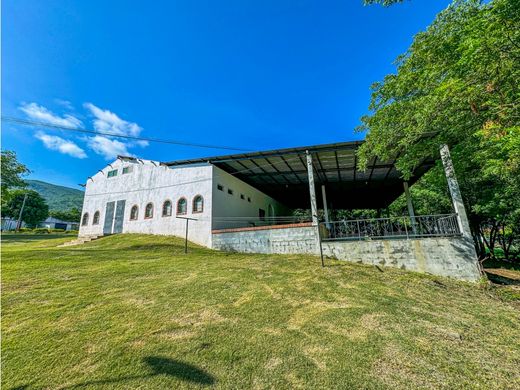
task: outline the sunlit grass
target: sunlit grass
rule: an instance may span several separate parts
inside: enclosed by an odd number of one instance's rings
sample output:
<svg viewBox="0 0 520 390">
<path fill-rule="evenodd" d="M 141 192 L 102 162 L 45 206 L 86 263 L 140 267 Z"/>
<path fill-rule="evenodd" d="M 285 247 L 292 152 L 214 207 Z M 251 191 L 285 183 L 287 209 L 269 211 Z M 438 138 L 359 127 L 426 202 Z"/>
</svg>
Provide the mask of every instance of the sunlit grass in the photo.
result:
<svg viewBox="0 0 520 390">
<path fill-rule="evenodd" d="M 366 266 L 328 260 L 326 268 L 322 269 L 317 258 L 303 255 L 283 256 L 229 254 L 192 246 L 188 255 L 183 254 L 183 241 L 175 238 L 137 235 L 112 236 L 79 247 L 55 248 L 71 238 L 27 239 L 21 236 L 3 236 L 2 256 L 2 388 L 50 389 L 71 388 L 174 388 L 211 386 L 221 388 L 476 388 L 520 388 L 520 311 L 516 301 L 503 300 L 490 288 L 386 268 L 381 270 Z"/>
</svg>

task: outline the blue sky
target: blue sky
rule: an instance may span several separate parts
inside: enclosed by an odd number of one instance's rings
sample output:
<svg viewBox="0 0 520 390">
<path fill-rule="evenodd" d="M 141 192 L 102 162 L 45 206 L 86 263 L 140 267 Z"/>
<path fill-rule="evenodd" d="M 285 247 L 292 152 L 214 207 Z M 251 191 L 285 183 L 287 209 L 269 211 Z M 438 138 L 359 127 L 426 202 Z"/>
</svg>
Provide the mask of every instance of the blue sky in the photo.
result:
<svg viewBox="0 0 520 390">
<path fill-rule="evenodd" d="M 448 1 L 414 0 L 393 7 L 363 6 L 361 0 L 315 1 L 189 1 L 3 0 L 2 5 L 2 115 L 117 133 L 260 150 L 360 139 L 364 136 L 353 131 L 369 105 L 370 85 L 395 70 L 393 62 L 410 44 L 414 35 L 428 26 L 438 12 L 447 6 Z M 229 151 L 131 141 L 2 123 L 2 148 L 16 150 L 20 160 L 33 171 L 30 177 L 76 188 L 119 153 L 162 161 L 225 154 Z"/>
</svg>

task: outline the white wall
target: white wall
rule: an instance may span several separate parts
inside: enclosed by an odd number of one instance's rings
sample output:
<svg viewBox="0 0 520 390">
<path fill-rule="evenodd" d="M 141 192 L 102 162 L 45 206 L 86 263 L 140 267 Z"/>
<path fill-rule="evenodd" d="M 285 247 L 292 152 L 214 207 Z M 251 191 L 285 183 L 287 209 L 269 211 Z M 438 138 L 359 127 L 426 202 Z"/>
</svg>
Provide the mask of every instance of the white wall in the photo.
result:
<svg viewBox="0 0 520 390">
<path fill-rule="evenodd" d="M 207 246 L 211 246 L 212 174 L 213 167 L 209 165 L 174 167 L 167 167 L 147 161 L 142 162 L 117 160 L 87 181 L 82 216 L 85 212 L 89 213 L 88 226 L 80 226 L 80 236 L 89 235 L 103 235 L 106 203 L 111 201 L 126 200 L 123 228 L 123 233 L 136 233 L 174 235 L 184 237 L 185 231 L 185 220 L 176 218 L 176 208 L 178 199 L 182 197 L 186 198 L 188 202 L 188 211 L 186 217 L 198 218 L 198 221 L 190 221 L 189 234 L 189 240 Z M 202 213 L 192 213 L 192 200 L 197 195 L 202 195 L 204 199 L 204 209 Z M 173 205 L 172 216 L 162 218 L 162 206 L 166 199 L 171 200 Z M 152 219 L 144 219 L 145 207 L 148 202 L 154 203 L 154 212 Z M 130 212 L 133 205 L 137 205 L 139 209 L 138 219 L 134 221 L 130 220 Z M 93 216 L 96 211 L 100 211 L 100 217 L 99 224 L 93 226 Z M 118 169 L 118 176 L 107 178 L 107 172 L 113 169 Z M 122 168 L 126 166 L 133 166 L 133 172 L 123 175 Z"/>
<path fill-rule="evenodd" d="M 273 207 L 275 216 L 285 216 L 289 215 L 289 209 L 279 202 L 256 189 L 230 174 L 217 167 L 214 167 L 213 174 L 213 208 L 212 212 L 213 220 L 213 229 L 220 229 L 236 227 L 250 226 L 250 221 L 258 221 L 259 209 L 264 209 L 268 217 L 269 204 Z M 222 217 L 252 217 L 249 219 L 243 218 L 241 223 L 236 220 L 226 223 Z M 218 190 L 217 185 L 223 185 L 223 191 Z M 233 191 L 233 195 L 227 194 L 230 187 Z M 244 195 L 245 199 L 241 199 L 240 194 Z M 248 196 L 252 200 L 248 203 Z"/>
</svg>

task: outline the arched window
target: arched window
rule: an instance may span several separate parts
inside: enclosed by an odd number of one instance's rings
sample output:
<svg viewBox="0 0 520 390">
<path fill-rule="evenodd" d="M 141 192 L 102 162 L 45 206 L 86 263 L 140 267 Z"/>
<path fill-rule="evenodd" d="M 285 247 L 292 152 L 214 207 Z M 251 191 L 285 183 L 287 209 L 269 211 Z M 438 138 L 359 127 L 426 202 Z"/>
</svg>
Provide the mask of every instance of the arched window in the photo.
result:
<svg viewBox="0 0 520 390">
<path fill-rule="evenodd" d="M 138 207 L 139 206 L 135 205 L 131 208 L 130 215 L 130 220 L 137 220 L 138 218 Z"/>
<path fill-rule="evenodd" d="M 204 204 L 203 198 L 201 195 L 197 195 L 193 200 L 193 213 L 202 213 L 203 211 L 203 202 Z"/>
<path fill-rule="evenodd" d="M 147 219 L 149 219 L 153 217 L 153 205 L 152 203 L 148 203 L 146 206 L 145 210 L 145 214 L 144 218 Z"/>
<path fill-rule="evenodd" d="M 178 200 L 177 207 L 177 214 L 179 215 L 183 215 L 187 214 L 187 202 L 186 198 L 181 198 Z"/>
<path fill-rule="evenodd" d="M 82 226 L 86 226 L 88 223 L 89 216 L 88 213 L 84 213 L 82 219 Z"/>
<path fill-rule="evenodd" d="M 93 220 L 93 225 L 98 225 L 99 223 L 100 213 L 101 212 L 97 211 L 94 213 Z"/>
<path fill-rule="evenodd" d="M 164 217 L 171 216 L 172 214 L 172 204 L 170 200 L 166 200 L 163 204 L 162 212 L 162 216 Z"/>
</svg>

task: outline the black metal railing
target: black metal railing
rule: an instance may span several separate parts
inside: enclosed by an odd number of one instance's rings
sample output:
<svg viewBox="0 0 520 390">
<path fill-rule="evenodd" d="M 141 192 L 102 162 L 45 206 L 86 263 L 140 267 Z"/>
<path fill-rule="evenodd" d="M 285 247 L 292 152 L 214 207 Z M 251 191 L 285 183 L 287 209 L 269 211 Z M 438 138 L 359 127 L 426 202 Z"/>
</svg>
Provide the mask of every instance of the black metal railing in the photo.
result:
<svg viewBox="0 0 520 390">
<path fill-rule="evenodd" d="M 461 234 L 456 214 L 444 214 L 442 215 L 427 215 L 411 217 L 400 217 L 348 220 L 329 222 L 320 222 L 320 229 L 322 240 L 352 240 L 375 239 L 406 238 L 432 237 L 447 236 L 455 236 Z"/>
</svg>

